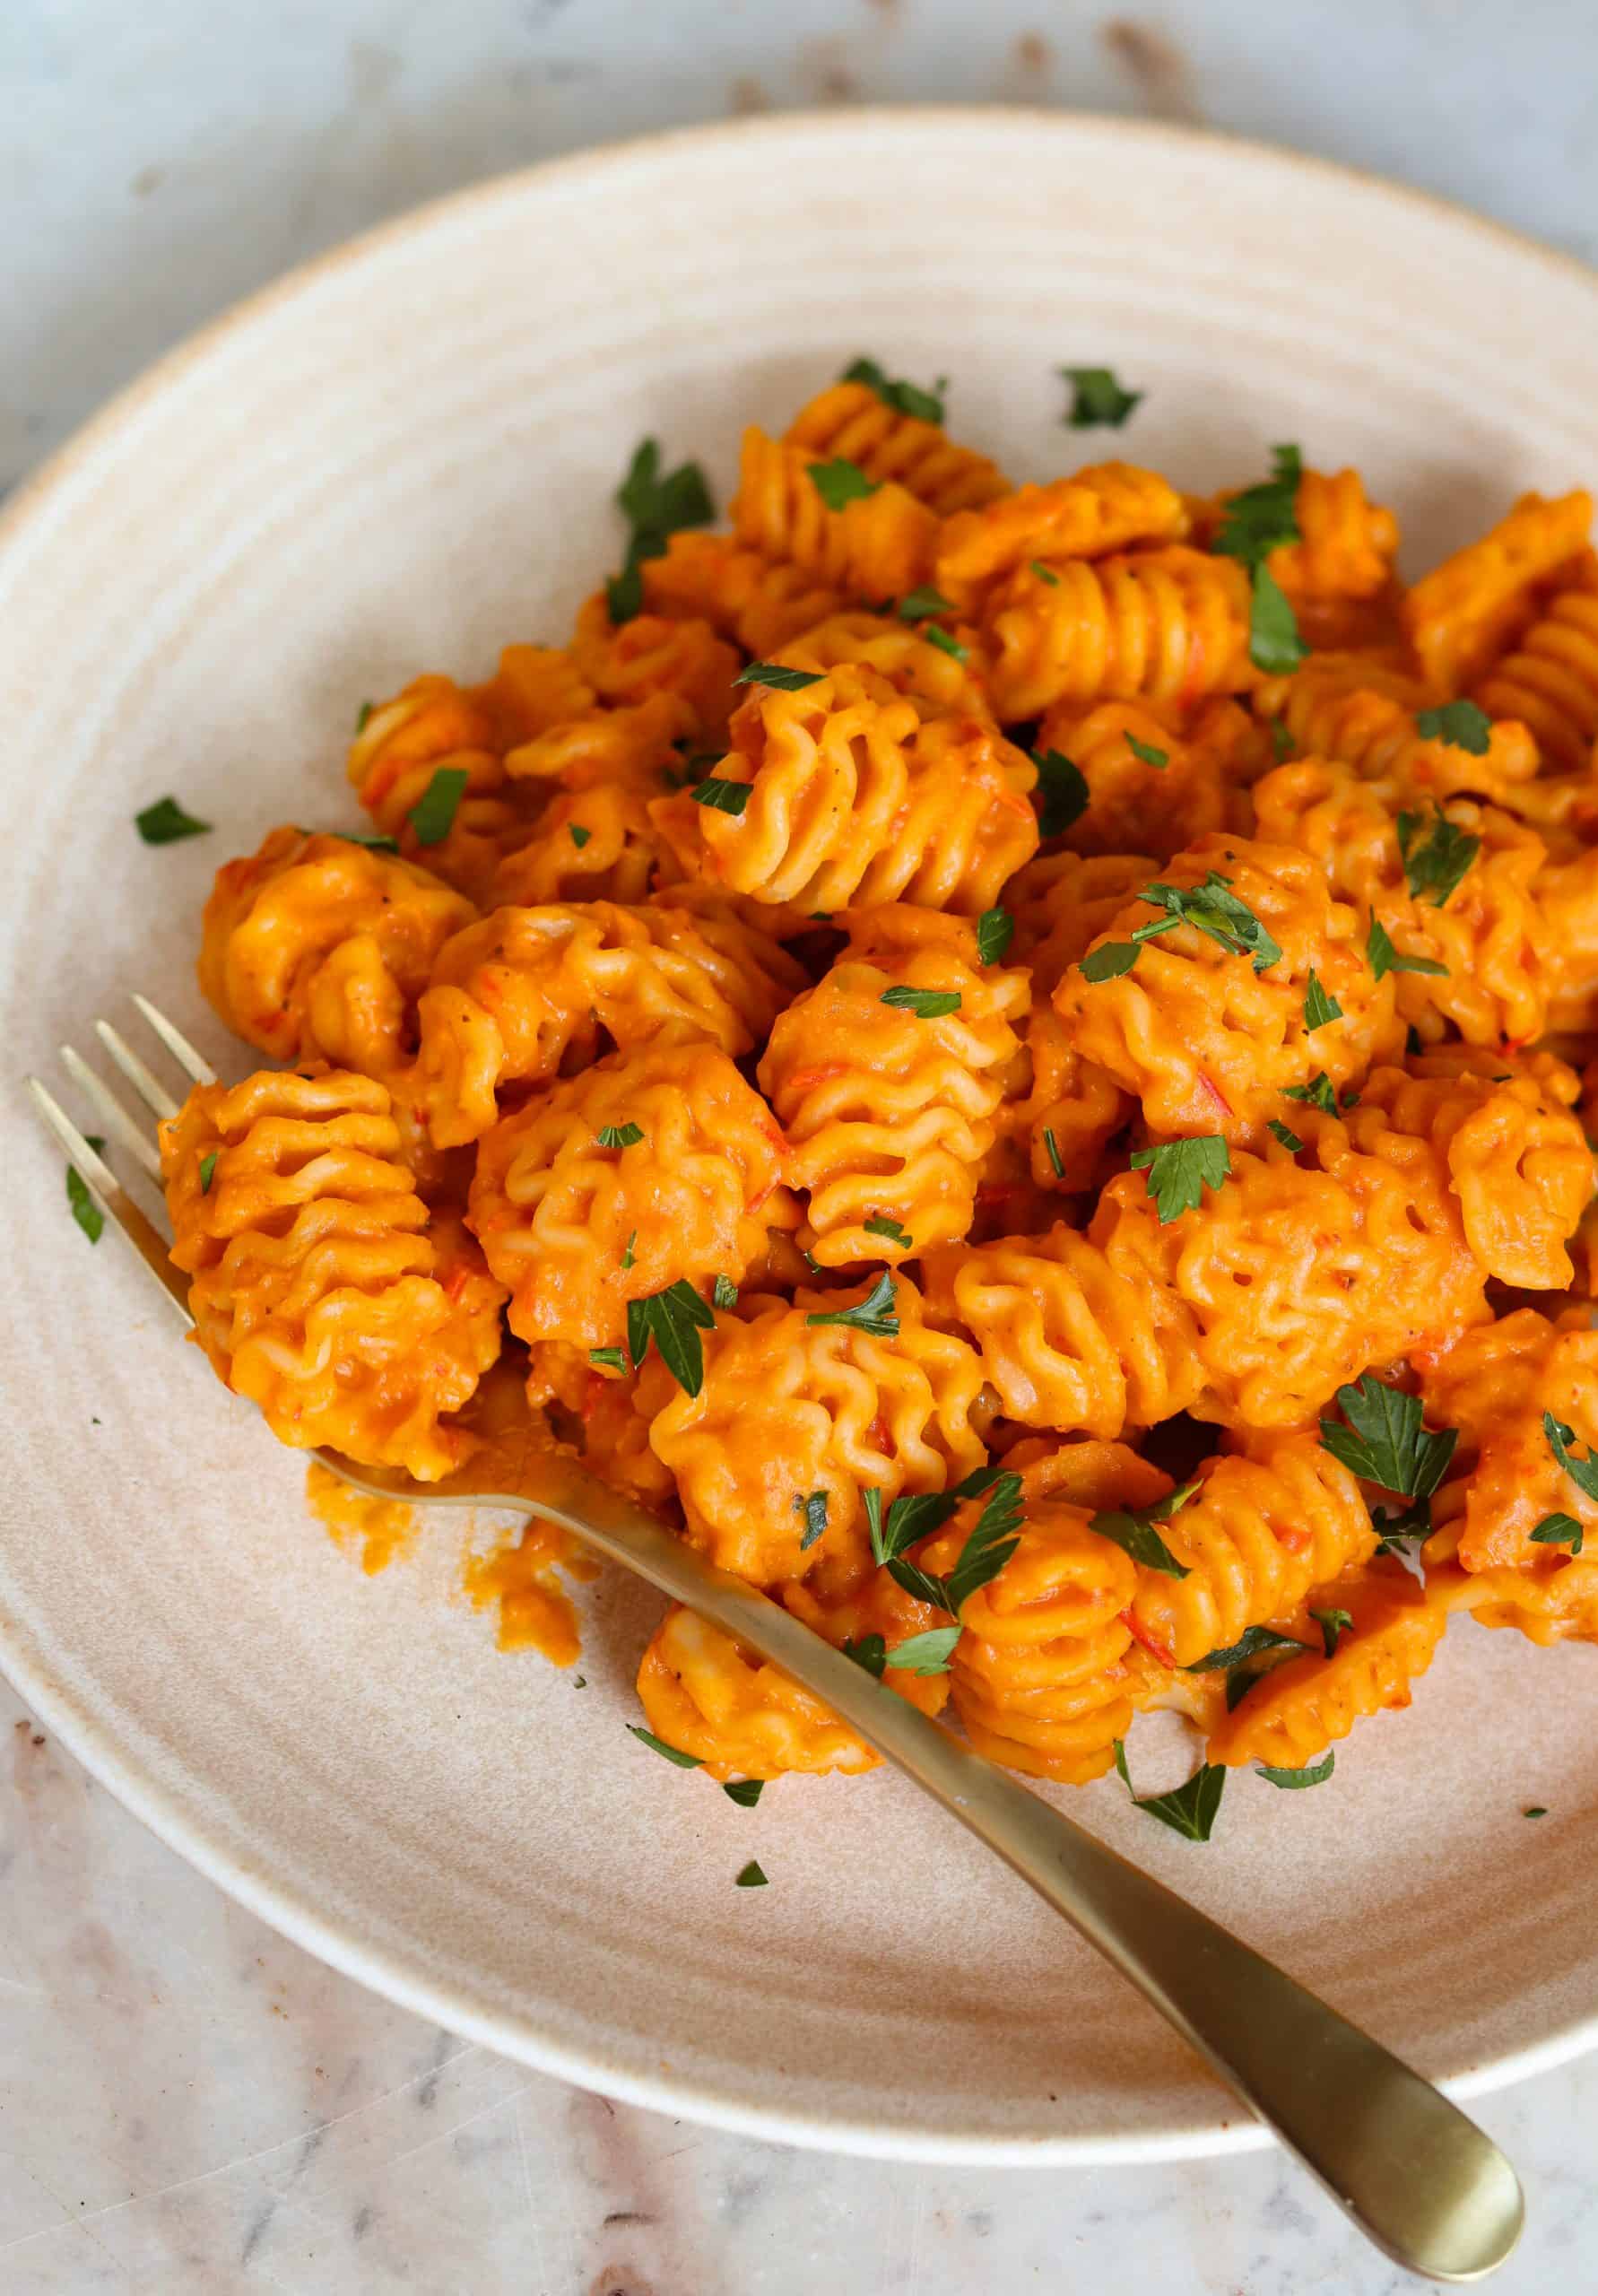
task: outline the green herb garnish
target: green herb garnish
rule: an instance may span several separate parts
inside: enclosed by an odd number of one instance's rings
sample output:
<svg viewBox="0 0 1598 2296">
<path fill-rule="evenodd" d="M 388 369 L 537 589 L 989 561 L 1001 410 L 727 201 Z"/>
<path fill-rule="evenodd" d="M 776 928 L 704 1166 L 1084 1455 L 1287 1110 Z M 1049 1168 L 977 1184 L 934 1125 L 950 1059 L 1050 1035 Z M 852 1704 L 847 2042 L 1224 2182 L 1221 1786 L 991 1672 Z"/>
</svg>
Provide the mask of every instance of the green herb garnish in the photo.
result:
<svg viewBox="0 0 1598 2296">
<path fill-rule="evenodd" d="M 715 1309 L 725 1311 L 736 1307 L 738 1298 L 738 1289 L 735 1283 L 724 1274 L 718 1274 L 714 1280 L 712 1303 Z"/>
<path fill-rule="evenodd" d="M 1173 1141 L 1132 1155 L 1130 1168 L 1147 1171 L 1147 1192 L 1156 1199 L 1159 1224 L 1164 1225 L 1201 1204 L 1203 1188 L 1218 1189 L 1230 1171 L 1229 1151 L 1222 1135 L 1212 1135 Z"/>
<path fill-rule="evenodd" d="M 211 831 L 213 826 L 187 813 L 176 798 L 167 795 L 135 815 L 135 827 L 142 839 L 148 845 L 161 846 Z"/>
<path fill-rule="evenodd" d="M 796 1494 L 793 1503 L 795 1511 L 803 1518 L 804 1530 L 800 1542 L 800 1552 L 805 1552 L 821 1539 L 828 1527 L 829 1493 L 824 1488 L 806 1494 Z"/>
<path fill-rule="evenodd" d="M 580 851 L 591 839 L 592 831 L 589 828 L 577 823 L 569 823 L 569 833 L 575 847 Z"/>
<path fill-rule="evenodd" d="M 809 475 L 828 510 L 835 512 L 842 511 L 850 502 L 865 499 L 878 491 L 878 483 L 869 480 L 857 465 L 842 457 L 825 461 L 813 462 L 809 466 Z"/>
<path fill-rule="evenodd" d="M 602 1127 L 595 1136 L 599 1148 L 609 1150 L 622 1150 L 637 1144 L 646 1137 L 640 1126 L 630 1122 L 620 1126 L 610 1125 Z"/>
<path fill-rule="evenodd" d="M 105 1216 L 82 1176 L 70 1163 L 65 1173 L 65 1191 L 73 1216 L 91 1244 L 97 1243 L 103 1231 Z M 85 1135 L 85 1144 L 97 1156 L 103 1152 L 106 1144 L 102 1135 Z"/>
<path fill-rule="evenodd" d="M 723 1782 L 723 1792 L 734 1802 L 743 1807 L 754 1807 L 760 1801 L 765 1782 L 762 1779 L 751 1778 Z"/>
<path fill-rule="evenodd" d="M 1306 1031 L 1313 1031 L 1343 1016 L 1343 1010 L 1339 1002 L 1325 990 L 1312 967 L 1307 977 L 1303 1009 Z"/>
<path fill-rule="evenodd" d="M 439 768 L 434 771 L 424 792 L 407 817 L 419 846 L 428 849 L 444 841 L 453 826 L 460 802 L 471 778 L 466 768 Z"/>
<path fill-rule="evenodd" d="M 923 585 L 909 592 L 900 602 L 897 610 L 899 618 L 908 622 L 916 622 L 938 614 L 953 611 L 953 604 L 933 585 Z"/>
<path fill-rule="evenodd" d="M 699 465 L 690 462 L 662 475 L 657 441 L 646 438 L 638 448 L 615 499 L 629 523 L 630 536 L 622 572 L 607 583 L 607 604 L 612 623 L 621 624 L 638 614 L 643 602 L 641 567 L 645 560 L 664 556 L 673 532 L 714 523 L 716 508 Z"/>
<path fill-rule="evenodd" d="M 1128 748 L 1134 758 L 1147 766 L 1158 770 L 1165 770 L 1168 764 L 1168 752 L 1144 743 L 1127 731 L 1125 737 Z"/>
<path fill-rule="evenodd" d="M 1286 1124 L 1276 1118 L 1267 1119 L 1267 1128 L 1277 1140 L 1290 1152 L 1295 1154 L 1302 1151 L 1304 1143 Z"/>
<path fill-rule="evenodd" d="M 751 1859 L 741 1870 L 735 1878 L 737 1886 L 741 1888 L 760 1887 L 768 1885 L 768 1878 L 757 1861 Z"/>
<path fill-rule="evenodd" d="M 866 1233 L 881 1237 L 903 1249 L 909 1250 L 914 1240 L 899 1222 L 886 1215 L 874 1214 L 864 1220 L 864 1228 Z"/>
<path fill-rule="evenodd" d="M 624 1373 L 626 1367 L 622 1348 L 617 1346 L 593 1348 L 588 1351 L 588 1360 L 595 1367 L 610 1369 Z"/>
<path fill-rule="evenodd" d="M 1114 1741 L 1116 1766 L 1135 1806 L 1189 1839 L 1203 1842 L 1210 1840 L 1224 1790 L 1226 1770 L 1222 1766 L 1205 1764 L 1180 1787 L 1159 1796 L 1139 1796 L 1133 1788 L 1122 1739 Z"/>
<path fill-rule="evenodd" d="M 1032 752 L 1038 771 L 1038 825 L 1040 837 L 1047 840 L 1062 833 L 1077 821 L 1091 802 L 1088 781 L 1073 761 L 1053 749 L 1042 754 Z"/>
<path fill-rule="evenodd" d="M 951 634 L 938 626 L 927 624 L 921 632 L 925 640 L 962 665 L 968 659 L 968 648 Z"/>
<path fill-rule="evenodd" d="M 1193 1498 L 1199 1488 L 1197 1482 L 1184 1485 L 1143 1509 L 1114 1509 L 1099 1511 L 1091 1518 L 1090 1529 L 1115 1544 L 1142 1566 L 1179 1579 L 1188 1576 L 1188 1568 L 1178 1561 L 1161 1539 L 1157 1526 L 1168 1520 Z"/>
<path fill-rule="evenodd" d="M 1351 1630 L 1354 1622 L 1350 1613 L 1342 1608 L 1311 1609 L 1308 1614 L 1319 1623 L 1322 1632 L 1324 1657 L 1329 1659 L 1334 1657 L 1342 1632 Z"/>
<path fill-rule="evenodd" d="M 1189 1672 L 1229 1671 L 1263 1654 L 1288 1650 L 1302 1655 L 1307 1647 L 1295 1638 L 1287 1636 L 1267 1627 L 1256 1625 L 1249 1628 L 1237 1643 L 1212 1650 L 1181 1669 Z"/>
<path fill-rule="evenodd" d="M 983 912 L 977 920 L 976 936 L 978 963 L 984 966 L 1002 961 L 1008 952 L 1014 934 L 1014 918 L 1003 907 L 994 907 Z"/>
<path fill-rule="evenodd" d="M 900 378 L 890 378 L 876 361 L 862 356 L 852 362 L 845 370 L 839 380 L 864 382 L 893 411 L 934 424 L 942 425 L 945 413 L 942 394 L 948 387 L 948 378 L 940 377 L 931 391 Z"/>
<path fill-rule="evenodd" d="M 752 794 L 752 785 L 709 776 L 695 787 L 690 794 L 695 804 L 740 818 L 746 810 Z"/>
<path fill-rule="evenodd" d="M 1528 1535 L 1533 1543 L 1569 1545 L 1573 1555 L 1580 1553 L 1583 1550 L 1584 1535 L 1583 1526 L 1576 1518 L 1565 1513 L 1554 1512 L 1543 1517 Z"/>
<path fill-rule="evenodd" d="M 1367 956 L 1376 979 L 1379 980 L 1389 972 L 1446 977 L 1448 971 L 1447 966 L 1437 961 L 1400 955 L 1381 919 L 1372 913 L 1367 944 Z"/>
<path fill-rule="evenodd" d="M 961 993 L 956 991 L 940 992 L 898 985 L 882 993 L 880 1002 L 890 1008 L 910 1012 L 918 1019 L 933 1019 L 948 1015 L 960 1009 Z"/>
<path fill-rule="evenodd" d="M 908 1639 L 887 1653 L 886 1664 L 898 1670 L 922 1676 L 934 1675 L 948 1672 L 952 1651 L 960 1639 L 961 1629 L 958 1623 L 950 1627 L 928 1630 Z"/>
<path fill-rule="evenodd" d="M 1276 548 L 1302 539 L 1296 509 L 1298 490 L 1302 477 L 1302 457 L 1297 445 L 1287 444 L 1272 448 L 1272 477 L 1239 491 L 1224 505 L 1222 524 L 1211 545 L 1212 553 L 1230 556 L 1255 569 Z"/>
<path fill-rule="evenodd" d="M 1481 838 L 1453 824 L 1439 812 L 1436 813 L 1428 833 L 1421 838 L 1422 817 L 1402 811 L 1397 817 L 1397 835 L 1411 893 L 1417 899 L 1430 893 L 1435 907 L 1443 908 L 1469 870 L 1481 848 Z"/>
<path fill-rule="evenodd" d="M 1255 567 L 1252 578 L 1249 641 L 1249 657 L 1254 665 L 1269 676 L 1287 674 L 1298 667 L 1309 650 L 1300 637 L 1293 606 L 1264 561 Z"/>
<path fill-rule="evenodd" d="M 398 840 L 393 836 L 378 831 L 337 829 L 329 833 L 340 839 L 367 849 L 397 854 L 399 850 Z"/>
<path fill-rule="evenodd" d="M 652 1337 L 671 1375 L 690 1396 L 698 1396 L 703 1383 L 703 1360 L 700 1331 L 714 1328 L 714 1313 L 686 1279 L 680 1279 L 658 1293 L 627 1302 L 628 1350 L 636 1369 L 643 1361 Z"/>
<path fill-rule="evenodd" d="M 199 1177 L 201 1194 L 209 1194 L 220 1151 L 212 1151 L 199 1160 Z"/>
<path fill-rule="evenodd" d="M 1062 421 L 1067 428 L 1122 427 L 1145 395 L 1142 391 L 1128 391 L 1121 385 L 1113 370 L 1103 367 L 1063 366 L 1058 371 L 1072 387 L 1072 402 Z"/>
<path fill-rule="evenodd" d="M 841 1647 L 842 1654 L 855 1662 L 875 1679 L 881 1682 L 886 1663 L 886 1639 L 879 1633 L 869 1633 L 858 1639 L 847 1639 Z"/>
<path fill-rule="evenodd" d="M 1480 707 L 1468 700 L 1455 700 L 1437 707 L 1417 712 L 1416 729 L 1422 738 L 1458 747 L 1471 754 L 1482 757 L 1489 753 L 1491 721 Z"/>
<path fill-rule="evenodd" d="M 1043 1144 L 1055 1178 L 1064 1179 L 1065 1176 L 1065 1168 L 1053 1127 L 1044 1127 L 1042 1135 Z"/>
<path fill-rule="evenodd" d="M 642 1726 L 628 1725 L 627 1728 L 638 1741 L 679 1767 L 686 1769 L 702 1766 L 702 1758 L 694 1756 L 669 1744 Z"/>
<path fill-rule="evenodd" d="M 815 673 L 773 663 L 761 661 L 751 664 L 732 681 L 734 685 L 751 684 L 784 691 L 798 691 L 821 681 L 825 673 Z"/>
<path fill-rule="evenodd" d="M 1314 1766 L 1297 1769 L 1283 1769 L 1264 1765 L 1258 1765 L 1257 1775 L 1277 1787 L 1286 1790 L 1301 1790 L 1317 1786 L 1330 1779 L 1334 1770 L 1335 1757 L 1334 1751 L 1328 1751 L 1321 1761 Z"/>
<path fill-rule="evenodd" d="M 899 1331 L 895 1287 L 891 1278 L 884 1270 L 864 1299 L 845 1309 L 808 1312 L 806 1318 L 808 1326 L 840 1326 L 854 1328 L 873 1336 L 896 1338 Z"/>
<path fill-rule="evenodd" d="M 1340 1387 L 1334 1398 L 1348 1424 L 1324 1418 L 1320 1422 L 1322 1445 L 1355 1475 L 1411 1500 L 1411 1507 L 1396 1517 L 1373 1517 L 1384 1536 L 1378 1552 L 1396 1551 L 1392 1542 L 1426 1535 L 1430 1528 L 1429 1500 L 1452 1459 L 1458 1439 L 1457 1430 L 1426 1431 L 1421 1401 L 1366 1374 L 1358 1383 Z"/>
<path fill-rule="evenodd" d="M 1585 1495 L 1598 1504 L 1598 1457 L 1592 1457 L 1592 1445 L 1586 1460 L 1576 1460 L 1568 1448 L 1576 1439 L 1573 1428 L 1559 1419 L 1550 1412 L 1545 1410 L 1542 1422 L 1545 1437 L 1556 1460 Z"/>
</svg>

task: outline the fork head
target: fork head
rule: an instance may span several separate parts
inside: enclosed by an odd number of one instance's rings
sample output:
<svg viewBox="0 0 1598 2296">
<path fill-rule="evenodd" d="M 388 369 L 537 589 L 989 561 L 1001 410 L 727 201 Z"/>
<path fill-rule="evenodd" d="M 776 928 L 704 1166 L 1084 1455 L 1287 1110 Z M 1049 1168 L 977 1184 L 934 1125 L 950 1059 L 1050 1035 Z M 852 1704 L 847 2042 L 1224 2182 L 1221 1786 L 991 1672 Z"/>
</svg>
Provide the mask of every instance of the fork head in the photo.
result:
<svg viewBox="0 0 1598 2296">
<path fill-rule="evenodd" d="M 185 1278 L 170 1265 L 165 1238 L 137 1201 L 121 1185 L 91 1137 L 83 1133 L 40 1079 L 30 1075 L 25 1081 L 37 1107 L 102 1211 L 114 1222 L 186 1322 L 190 1322 Z M 161 1170 L 154 1125 L 134 1116 L 109 1086 L 71 1045 L 60 1048 L 62 1065 L 101 1123 L 160 1189 Z M 103 1019 L 95 1022 L 95 1032 L 107 1055 L 156 1122 L 176 1115 L 179 1104 L 152 1068 L 115 1027 Z M 135 994 L 131 1001 L 148 1027 L 193 1083 L 216 1083 L 215 1072 L 176 1025 L 144 996 Z"/>
</svg>

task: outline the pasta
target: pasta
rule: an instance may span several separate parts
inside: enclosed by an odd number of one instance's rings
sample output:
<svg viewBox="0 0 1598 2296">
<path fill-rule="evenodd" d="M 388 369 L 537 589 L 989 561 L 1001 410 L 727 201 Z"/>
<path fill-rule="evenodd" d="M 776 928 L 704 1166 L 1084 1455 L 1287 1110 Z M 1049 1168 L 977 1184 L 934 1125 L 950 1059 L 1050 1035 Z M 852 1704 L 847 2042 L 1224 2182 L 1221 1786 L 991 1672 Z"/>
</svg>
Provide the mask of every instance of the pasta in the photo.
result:
<svg viewBox="0 0 1598 2296">
<path fill-rule="evenodd" d="M 219 1015 L 266 1064 L 238 1085 L 202 1085 L 161 1131 L 167 1204 L 203 1349 L 284 1441 L 444 1478 L 487 1421 L 484 1372 L 524 1382 L 529 1426 L 993 1760 L 1056 1785 L 1101 1778 L 1157 1710 L 1203 1740 L 1200 1782 L 1140 1804 L 1202 1839 L 1228 1769 L 1317 1785 L 1355 1724 L 1407 1701 L 1457 1613 L 1538 1643 L 1598 1639 L 1598 571 L 1586 493 L 1523 497 L 1489 532 L 1405 587 L 1396 518 L 1359 475 L 1277 448 L 1271 477 L 1204 494 L 1119 458 L 1021 485 L 944 427 L 944 395 L 860 359 L 777 430 L 746 429 L 727 532 L 696 465 L 668 473 L 647 441 L 617 495 L 630 541 L 560 644 L 512 643 L 481 684 L 429 672 L 361 712 L 347 765 L 365 831 L 280 829 L 220 872 L 201 926 L 200 982 Z M 823 1703 L 702 1618 L 673 1607 L 647 1642 L 637 1679 L 646 1742 L 725 1783 L 868 1770 L 877 1758 Z M 569 1664 L 579 1644 L 564 1534 L 537 1530 L 468 1568 L 468 1592 L 499 1611 L 500 1639 Z M 406 1544 L 400 1516 L 366 1540 L 369 1568 Z"/>
</svg>

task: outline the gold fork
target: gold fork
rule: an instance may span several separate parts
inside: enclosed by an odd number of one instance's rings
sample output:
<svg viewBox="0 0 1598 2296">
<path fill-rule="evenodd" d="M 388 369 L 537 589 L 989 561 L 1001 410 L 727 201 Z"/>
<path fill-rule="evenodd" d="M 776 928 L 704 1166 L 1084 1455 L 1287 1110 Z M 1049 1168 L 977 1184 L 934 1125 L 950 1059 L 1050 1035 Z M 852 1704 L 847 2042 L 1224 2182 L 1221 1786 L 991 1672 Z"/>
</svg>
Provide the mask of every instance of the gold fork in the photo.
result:
<svg viewBox="0 0 1598 2296">
<path fill-rule="evenodd" d="M 489 1398 L 483 1442 L 462 1469 L 435 1485 L 323 1450 L 313 1455 L 360 1491 L 418 1504 L 517 1507 L 551 1521 L 748 1645 L 812 1692 L 1001 1857 L 1124 1974 L 1324 2187 L 1363 2232 L 1400 2264 L 1437 2281 L 1464 2282 L 1489 2274 L 1511 2253 L 1524 2221 L 1523 2194 L 1507 2159 L 1437 2089 L 1284 1972 L 941 1727 L 750 1585 L 716 1569 L 575 1461 L 538 1447 L 508 1370 Z M 39 1080 L 28 1079 L 34 1100 L 93 1196 L 127 1239 L 187 1324 L 187 1289 L 156 1227 Z M 158 1182 L 160 1161 L 151 1135 L 74 1049 L 63 1048 L 62 1061 L 115 1140 Z M 147 1109 L 159 1118 L 176 1114 L 177 1101 L 120 1033 L 103 1021 L 95 1025 L 103 1048 Z M 172 1022 L 143 996 L 135 1008 L 191 1081 L 210 1083 L 215 1073 Z"/>
</svg>

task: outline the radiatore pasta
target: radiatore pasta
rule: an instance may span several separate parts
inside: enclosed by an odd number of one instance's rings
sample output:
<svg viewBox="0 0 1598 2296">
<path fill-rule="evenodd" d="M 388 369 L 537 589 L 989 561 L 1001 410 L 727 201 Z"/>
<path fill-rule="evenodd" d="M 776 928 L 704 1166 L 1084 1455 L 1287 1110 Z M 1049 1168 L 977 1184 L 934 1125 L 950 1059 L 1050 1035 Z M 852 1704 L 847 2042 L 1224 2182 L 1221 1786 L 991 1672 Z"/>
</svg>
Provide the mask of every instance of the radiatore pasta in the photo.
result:
<svg viewBox="0 0 1598 2296">
<path fill-rule="evenodd" d="M 1020 484 L 946 425 L 949 386 L 909 383 L 863 357 L 777 430 L 747 428 L 725 532 L 701 473 L 644 443 L 617 495 L 630 538 L 561 643 L 515 639 L 480 683 L 429 670 L 362 710 L 347 765 L 363 829 L 279 828 L 220 872 L 201 926 L 200 985 L 262 1065 L 239 1084 L 201 1086 L 162 1131 L 162 1174 L 201 1345 L 283 1440 L 442 1479 L 468 1452 L 479 1382 L 504 1355 L 538 1431 L 994 1761 L 1062 1785 L 1103 1777 L 1156 1709 L 1203 1738 L 1203 1779 L 1253 1763 L 1292 1787 L 1321 1783 L 1356 1723 L 1408 1701 L 1457 1612 L 1539 1643 L 1598 1639 L 1598 574 L 1587 493 L 1528 497 L 1406 588 L 1396 516 L 1354 472 L 1276 448 L 1271 467 L 1206 493 L 1119 456 Z M 649 1639 L 638 1676 L 644 1739 L 725 1782 L 870 1770 L 876 1757 L 819 1701 L 705 1621 L 673 1607 Z M 557 1663 L 577 1651 L 556 1540 L 475 1573 L 478 1600 L 520 1587 Z M 1142 1805 L 1196 1829 L 1189 1788 Z"/>
</svg>

